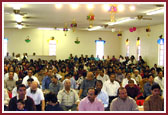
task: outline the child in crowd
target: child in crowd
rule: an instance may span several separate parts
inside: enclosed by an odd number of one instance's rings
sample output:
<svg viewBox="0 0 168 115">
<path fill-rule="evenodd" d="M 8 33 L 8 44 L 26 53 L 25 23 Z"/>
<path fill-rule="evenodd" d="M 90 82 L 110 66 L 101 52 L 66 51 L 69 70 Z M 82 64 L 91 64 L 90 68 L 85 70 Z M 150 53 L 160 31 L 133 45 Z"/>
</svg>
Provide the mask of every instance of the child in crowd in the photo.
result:
<svg viewBox="0 0 168 115">
<path fill-rule="evenodd" d="M 17 102 L 17 107 L 16 111 L 28 111 L 24 108 L 25 106 L 25 102 L 21 99 L 20 98 Z"/>
</svg>

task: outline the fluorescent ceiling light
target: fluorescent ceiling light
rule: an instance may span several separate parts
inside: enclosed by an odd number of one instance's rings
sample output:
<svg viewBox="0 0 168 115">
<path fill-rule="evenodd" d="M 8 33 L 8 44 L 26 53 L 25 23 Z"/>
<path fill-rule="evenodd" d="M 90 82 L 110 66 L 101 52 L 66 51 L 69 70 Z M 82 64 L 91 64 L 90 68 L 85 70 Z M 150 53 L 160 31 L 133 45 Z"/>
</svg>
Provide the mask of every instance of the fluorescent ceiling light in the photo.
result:
<svg viewBox="0 0 168 115">
<path fill-rule="evenodd" d="M 89 28 L 88 31 L 90 31 L 97 30 L 103 28 L 100 26 L 94 26 L 96 27 Z"/>
<path fill-rule="evenodd" d="M 129 17 L 130 18 L 127 18 L 122 20 L 116 21 L 118 22 L 112 22 L 106 24 L 110 25 L 114 25 L 126 22 L 133 20 L 136 20 L 134 19 L 133 19 Z"/>
<path fill-rule="evenodd" d="M 160 9 L 152 11 L 146 13 L 146 15 L 151 15 L 158 14 L 164 12 L 164 8 L 163 8 L 161 9 Z"/>
</svg>

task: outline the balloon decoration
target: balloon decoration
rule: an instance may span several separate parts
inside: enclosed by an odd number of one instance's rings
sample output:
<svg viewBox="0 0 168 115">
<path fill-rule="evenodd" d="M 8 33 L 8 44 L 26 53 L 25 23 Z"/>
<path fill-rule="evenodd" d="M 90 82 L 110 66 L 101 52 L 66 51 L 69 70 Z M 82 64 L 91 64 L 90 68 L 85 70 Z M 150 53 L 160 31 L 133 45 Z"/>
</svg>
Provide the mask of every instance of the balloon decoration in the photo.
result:
<svg viewBox="0 0 168 115">
<path fill-rule="evenodd" d="M 72 27 L 73 32 L 75 32 L 75 28 L 77 27 L 77 24 L 75 19 L 74 18 L 70 26 Z"/>
<path fill-rule="evenodd" d="M 26 43 L 32 42 L 31 41 L 29 37 L 28 35 L 25 40 Z"/>
<path fill-rule="evenodd" d="M 129 44 L 129 40 L 127 38 L 126 40 L 126 46 L 130 45 Z"/>
<path fill-rule="evenodd" d="M 164 37 L 163 39 L 162 35 L 160 35 L 158 41 L 157 39 L 157 43 L 160 45 L 163 45 L 164 43 Z"/>
<path fill-rule="evenodd" d="M 136 43 L 137 46 L 141 45 L 140 44 L 140 37 L 138 37 Z"/>
<path fill-rule="evenodd" d="M 64 34 L 66 37 L 68 30 L 68 28 L 66 22 L 63 29 L 63 30 L 65 34 Z"/>
<path fill-rule="evenodd" d="M 128 29 L 130 30 L 128 31 L 132 32 L 136 31 L 136 27 L 133 27 Z"/>
<path fill-rule="evenodd" d="M 92 28 L 93 26 L 93 22 L 95 19 L 95 17 L 93 13 L 90 13 L 87 17 L 88 22 L 89 20 L 89 27 Z"/>
<path fill-rule="evenodd" d="M 116 22 L 115 16 L 118 10 L 117 5 L 115 4 L 111 4 L 110 7 L 109 11 L 110 15 L 110 18 L 111 22 Z"/>
<path fill-rule="evenodd" d="M 76 41 L 73 42 L 76 44 L 80 44 L 80 40 L 79 42 L 78 38 L 77 36 Z"/>
<path fill-rule="evenodd" d="M 122 34 L 120 30 L 117 35 L 120 39 L 122 36 Z"/>
<path fill-rule="evenodd" d="M 150 35 L 151 29 L 149 24 L 146 29 L 147 34 L 148 38 Z"/>
</svg>

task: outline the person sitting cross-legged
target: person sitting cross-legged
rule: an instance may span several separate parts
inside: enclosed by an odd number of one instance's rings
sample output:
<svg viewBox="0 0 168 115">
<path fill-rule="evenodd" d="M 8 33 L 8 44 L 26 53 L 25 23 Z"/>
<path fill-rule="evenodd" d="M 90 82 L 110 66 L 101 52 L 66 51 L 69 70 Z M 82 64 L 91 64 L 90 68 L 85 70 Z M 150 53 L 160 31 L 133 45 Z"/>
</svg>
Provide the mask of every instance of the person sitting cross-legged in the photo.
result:
<svg viewBox="0 0 168 115">
<path fill-rule="evenodd" d="M 64 109 L 64 111 L 72 110 L 73 111 L 77 110 L 77 106 L 79 102 L 79 97 L 77 93 L 74 89 L 71 88 L 71 83 L 70 79 L 65 79 L 64 86 L 64 88 L 58 92 L 57 99 L 58 97 L 58 101 L 63 109 Z"/>
</svg>

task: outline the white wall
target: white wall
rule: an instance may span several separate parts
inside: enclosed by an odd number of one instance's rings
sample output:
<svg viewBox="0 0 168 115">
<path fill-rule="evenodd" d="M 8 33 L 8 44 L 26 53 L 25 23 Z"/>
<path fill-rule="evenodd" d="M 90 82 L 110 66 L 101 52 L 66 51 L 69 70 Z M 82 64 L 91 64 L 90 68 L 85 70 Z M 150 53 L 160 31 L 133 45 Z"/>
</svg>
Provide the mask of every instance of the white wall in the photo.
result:
<svg viewBox="0 0 168 115">
<path fill-rule="evenodd" d="M 121 42 L 122 42 L 121 45 L 121 54 L 125 56 L 126 54 L 126 47 L 125 42 L 127 38 L 129 39 L 130 47 L 130 56 L 132 55 L 136 55 L 136 43 L 137 37 L 140 37 L 141 43 L 141 55 L 151 68 L 156 62 L 157 65 L 158 61 L 158 46 L 157 41 L 160 35 L 162 34 L 164 38 L 164 26 L 163 24 L 159 24 L 161 25 L 151 26 L 151 30 L 149 38 L 147 35 L 146 29 L 145 27 L 137 29 L 135 32 L 129 32 L 129 30 L 123 32 L 123 36 Z"/>
<path fill-rule="evenodd" d="M 8 51 L 10 54 L 15 51 L 15 54 L 20 53 L 22 54 L 26 52 L 30 55 L 32 55 L 34 51 L 37 55 L 48 55 L 48 51 L 49 46 L 47 41 L 53 36 L 54 36 L 57 42 L 57 47 L 56 51 L 57 59 L 64 59 L 68 58 L 70 53 L 80 56 L 82 54 L 86 55 L 86 54 L 90 56 L 91 54 L 95 55 L 96 51 L 95 40 L 98 40 L 99 36 L 100 37 L 107 42 L 105 44 L 105 49 L 104 54 L 105 52 L 105 57 L 108 55 L 113 56 L 111 55 L 115 55 L 117 58 L 121 53 L 121 49 L 120 48 L 121 44 L 121 39 L 118 39 L 116 33 L 108 32 L 94 31 L 74 31 L 76 32 L 69 31 L 66 36 L 65 36 L 63 31 L 49 30 L 28 29 L 23 29 L 21 30 L 15 29 L 6 29 L 4 30 L 5 34 L 4 34 L 8 39 Z M 29 36 L 31 40 L 31 42 L 26 44 L 25 40 L 27 36 Z M 80 41 L 80 44 L 75 44 L 74 42 L 77 36 Z"/>
<path fill-rule="evenodd" d="M 20 53 L 22 54 L 26 52 L 30 55 L 32 55 L 34 51 L 37 55 L 48 55 L 48 48 L 49 46 L 47 41 L 53 36 L 54 36 L 57 41 L 57 47 L 56 51 L 57 59 L 64 59 L 68 58 L 70 53 L 80 56 L 82 54 L 86 55 L 86 54 L 90 56 L 91 54 L 95 55 L 96 51 L 95 40 L 98 40 L 99 37 L 106 41 L 105 46 L 105 57 L 110 54 L 110 56 L 115 55 L 118 59 L 118 57 L 121 53 L 124 57 L 126 54 L 126 49 L 125 42 L 127 38 L 129 39 L 130 43 L 130 56 L 132 55 L 136 55 L 136 41 L 137 37 L 140 37 L 141 43 L 141 55 L 147 63 L 151 66 L 153 66 L 153 64 L 158 63 L 158 46 L 157 41 L 161 33 L 164 37 L 164 24 L 159 24 L 161 25 L 151 26 L 151 30 L 150 35 L 148 38 L 145 28 L 139 28 L 134 32 L 129 32 L 129 30 L 123 31 L 122 39 L 117 37 L 117 33 L 108 32 L 96 31 L 74 31 L 76 32 L 69 31 L 66 36 L 65 36 L 63 31 L 49 30 L 27 29 L 17 30 L 19 29 L 5 29 L 5 34 L 3 35 L 9 39 L 8 42 L 8 49 L 9 53 L 15 52 L 15 54 Z M 26 44 L 25 40 L 27 36 L 30 36 L 31 42 Z M 78 37 L 81 43 L 77 45 L 73 42 L 77 39 L 75 38 Z"/>
</svg>

